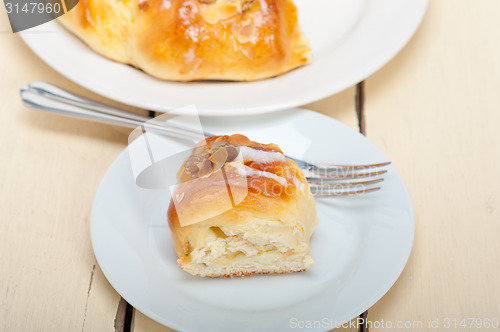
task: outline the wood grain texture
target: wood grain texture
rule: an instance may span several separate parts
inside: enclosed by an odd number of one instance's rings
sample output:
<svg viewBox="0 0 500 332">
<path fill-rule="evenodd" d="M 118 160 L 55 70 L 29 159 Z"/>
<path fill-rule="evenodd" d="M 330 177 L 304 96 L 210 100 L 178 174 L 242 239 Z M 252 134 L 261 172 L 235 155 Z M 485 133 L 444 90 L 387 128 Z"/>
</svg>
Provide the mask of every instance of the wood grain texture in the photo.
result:
<svg viewBox="0 0 500 332">
<path fill-rule="evenodd" d="M 443 331 L 445 318 L 461 320 L 468 317 L 487 318 L 500 318 L 500 133 L 500 2 L 492 0 L 430 1 L 430 7 L 421 27 L 411 42 L 391 63 L 366 81 L 365 102 L 367 136 L 389 156 L 406 181 L 414 205 L 416 220 L 416 233 L 413 251 L 407 266 L 398 281 L 385 297 L 370 309 L 368 318 L 372 321 L 410 322 L 423 322 L 423 327 L 403 328 L 397 331 Z M 489 331 L 493 329 L 477 328 L 468 326 L 450 331 Z M 427 323 L 439 319 L 440 329 L 430 329 Z M 389 331 L 387 327 L 379 327 L 369 331 Z"/>
<path fill-rule="evenodd" d="M 45 80 L 91 97 L 104 99 L 84 91 L 52 70 L 32 53 L 17 36 L 11 33 L 5 13 L 0 10 L 0 43 L 2 47 L 0 54 L 0 113 L 2 121 L 0 138 L 0 331 L 114 331 L 114 321 L 120 297 L 107 282 L 97 264 L 91 246 L 89 231 L 89 217 L 93 196 L 99 182 L 109 165 L 127 144 L 127 130 L 36 111 L 22 105 L 19 95 L 19 87 L 35 80 Z"/>
</svg>

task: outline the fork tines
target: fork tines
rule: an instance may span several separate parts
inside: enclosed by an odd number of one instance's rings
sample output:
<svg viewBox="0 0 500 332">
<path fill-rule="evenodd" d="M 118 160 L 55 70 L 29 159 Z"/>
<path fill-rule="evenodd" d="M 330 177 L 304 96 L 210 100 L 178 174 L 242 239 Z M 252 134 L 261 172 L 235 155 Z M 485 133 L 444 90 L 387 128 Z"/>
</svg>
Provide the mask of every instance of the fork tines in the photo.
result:
<svg viewBox="0 0 500 332">
<path fill-rule="evenodd" d="M 313 165 L 308 163 L 305 170 L 303 170 L 309 184 L 312 193 L 316 196 L 337 196 L 358 195 L 379 190 L 381 186 L 373 187 L 374 184 L 377 184 L 385 180 L 380 176 L 388 172 L 386 169 L 379 169 L 391 163 L 389 162 L 381 163 L 366 165 L 355 165 L 349 166 L 345 165 Z M 373 178 L 363 181 L 352 181 L 364 178 Z"/>
</svg>

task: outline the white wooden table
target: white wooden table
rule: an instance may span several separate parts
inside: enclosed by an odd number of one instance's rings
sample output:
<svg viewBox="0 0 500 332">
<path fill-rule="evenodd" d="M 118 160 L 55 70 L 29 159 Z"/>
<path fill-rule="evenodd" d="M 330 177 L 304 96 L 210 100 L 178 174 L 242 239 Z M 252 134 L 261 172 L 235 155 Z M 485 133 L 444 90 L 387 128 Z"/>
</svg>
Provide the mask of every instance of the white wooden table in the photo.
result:
<svg viewBox="0 0 500 332">
<path fill-rule="evenodd" d="M 416 235 L 413 251 L 404 272 L 389 292 L 365 314 L 368 324 L 358 330 L 386 331 L 400 323 L 406 325 L 397 331 L 443 331 L 448 323 L 451 331 L 496 331 L 500 329 L 468 327 L 460 327 L 463 319 L 500 319 L 500 0 L 431 0 L 430 7 L 421 27 L 405 49 L 388 64 L 362 84 L 325 99 L 306 106 L 335 118 L 358 130 L 358 112 L 363 120 L 363 132 L 390 157 L 405 179 L 414 203 L 416 219 Z M 99 100 L 103 99 L 77 86 L 49 68 L 26 47 L 17 35 L 12 34 L 4 11 L 0 9 L 0 111 L 2 122 L 0 135 L 0 331 L 131 331 L 140 332 L 171 331 L 146 317 L 126 304 L 108 283 L 96 262 L 89 238 L 89 218 L 92 199 L 99 182 L 107 168 L 127 143 L 128 130 L 35 111 L 22 106 L 19 96 L 19 87 L 34 80 L 44 80 Z M 438 330 L 427 324 L 439 324 Z"/>
</svg>

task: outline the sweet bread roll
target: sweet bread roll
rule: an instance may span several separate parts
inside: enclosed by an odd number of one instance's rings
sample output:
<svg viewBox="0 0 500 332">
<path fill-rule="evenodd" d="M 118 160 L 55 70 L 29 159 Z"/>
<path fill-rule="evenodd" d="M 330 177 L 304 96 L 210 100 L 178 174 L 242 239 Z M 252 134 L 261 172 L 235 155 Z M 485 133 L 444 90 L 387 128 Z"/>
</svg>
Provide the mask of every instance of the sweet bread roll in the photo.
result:
<svg viewBox="0 0 500 332">
<path fill-rule="evenodd" d="M 304 175 L 295 163 L 285 157 L 279 147 L 273 144 L 258 144 L 241 135 L 211 137 L 198 144 L 179 170 L 178 183 L 173 192 L 168 212 L 168 220 L 175 249 L 179 258 L 177 262 L 184 270 L 194 275 L 213 277 L 228 277 L 258 274 L 275 274 L 302 271 L 313 266 L 313 260 L 310 255 L 310 237 L 317 224 L 315 203 Z"/>
<path fill-rule="evenodd" d="M 62 24 L 96 51 L 116 61 L 132 65 L 160 79 L 183 81 L 200 80 L 227 80 L 244 81 L 261 79 L 278 75 L 305 64 L 309 61 L 310 48 L 298 24 L 296 5 L 290 0 L 80 0 L 77 6 L 59 19 Z"/>
</svg>

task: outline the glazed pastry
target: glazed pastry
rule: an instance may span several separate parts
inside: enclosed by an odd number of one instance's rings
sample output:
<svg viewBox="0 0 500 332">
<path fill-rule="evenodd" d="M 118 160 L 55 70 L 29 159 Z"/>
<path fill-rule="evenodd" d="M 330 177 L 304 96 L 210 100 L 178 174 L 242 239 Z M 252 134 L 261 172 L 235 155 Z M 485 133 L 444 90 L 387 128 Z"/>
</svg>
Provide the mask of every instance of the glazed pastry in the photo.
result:
<svg viewBox="0 0 500 332">
<path fill-rule="evenodd" d="M 298 24 L 296 7 L 291 0 L 80 0 L 77 6 L 59 19 L 63 25 L 99 53 L 116 61 L 132 65 L 143 70 L 147 73 L 161 79 L 182 81 L 201 80 L 227 80 L 244 81 L 261 79 L 278 75 L 305 64 L 309 61 L 310 48 Z"/>
<path fill-rule="evenodd" d="M 241 135 L 211 137 L 201 142 L 195 147 L 178 172 L 178 183 L 173 193 L 168 212 L 168 220 L 175 249 L 179 258 L 177 262 L 184 270 L 194 275 L 213 277 L 228 277 L 258 274 L 273 274 L 303 271 L 313 266 L 309 242 L 317 221 L 315 203 L 303 173 L 294 162 L 285 157 L 279 147 L 273 144 L 258 144 Z"/>
</svg>

